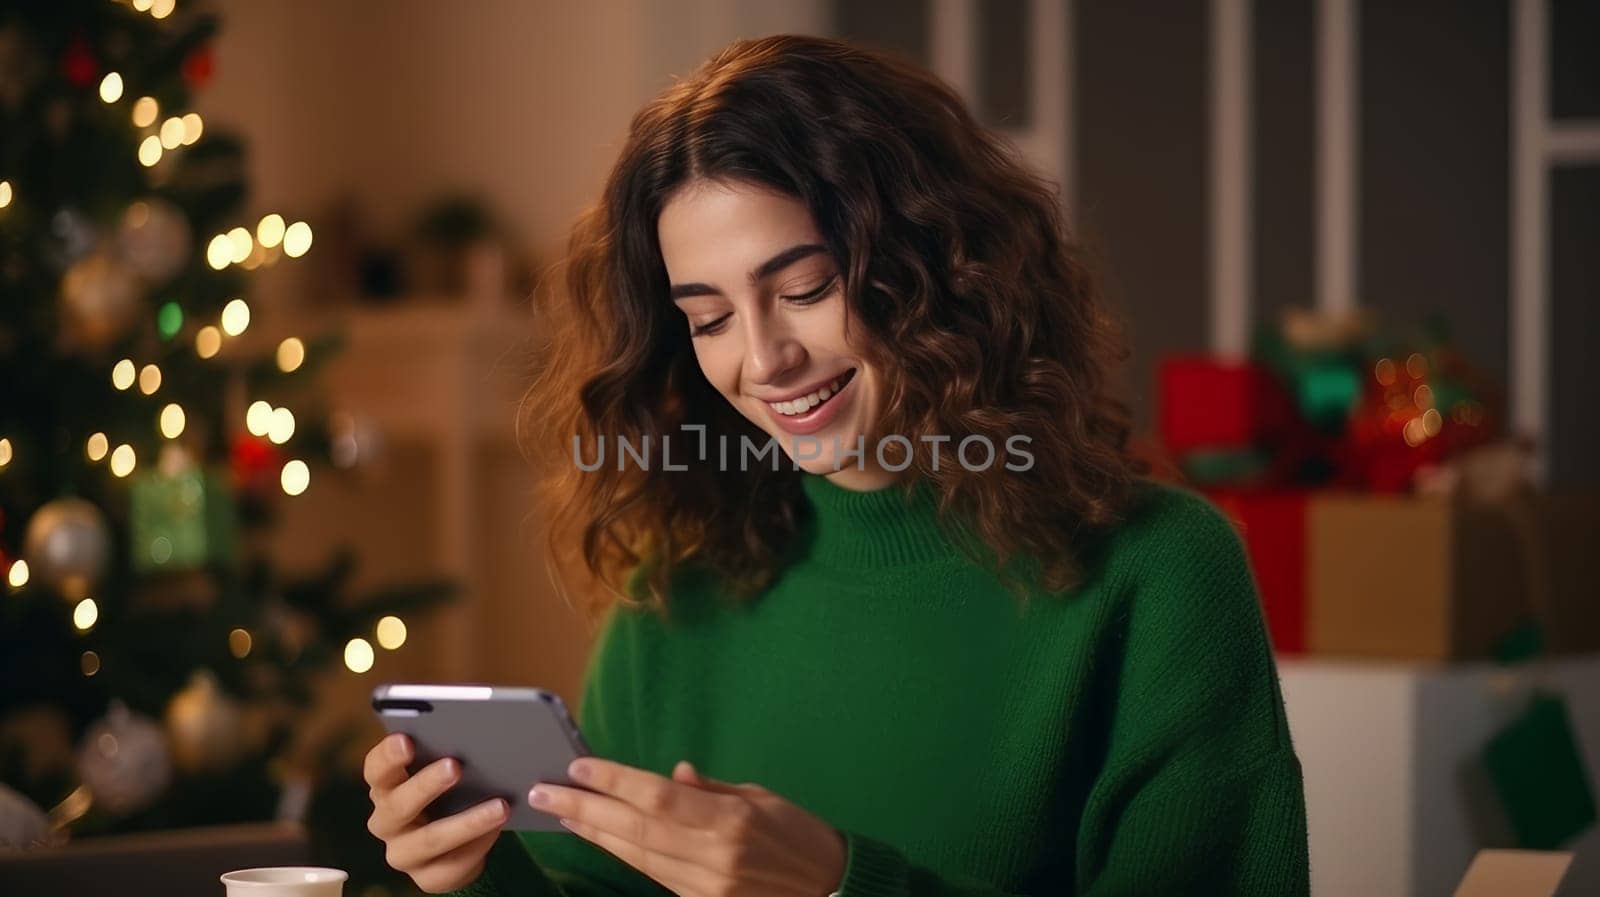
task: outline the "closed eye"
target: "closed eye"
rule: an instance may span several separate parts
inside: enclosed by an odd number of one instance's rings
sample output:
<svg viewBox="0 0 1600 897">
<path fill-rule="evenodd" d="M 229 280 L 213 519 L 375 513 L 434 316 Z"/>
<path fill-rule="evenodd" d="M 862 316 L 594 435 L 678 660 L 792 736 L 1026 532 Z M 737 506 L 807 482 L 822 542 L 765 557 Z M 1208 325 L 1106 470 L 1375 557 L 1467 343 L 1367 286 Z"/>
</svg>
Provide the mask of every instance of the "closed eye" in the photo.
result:
<svg viewBox="0 0 1600 897">
<path fill-rule="evenodd" d="M 712 321 L 701 324 L 695 325 L 691 328 L 691 337 L 714 334 L 722 330 L 731 314 L 731 313 L 720 316 Z"/>
<path fill-rule="evenodd" d="M 809 305 L 821 300 L 832 290 L 838 279 L 836 274 L 816 289 L 803 294 L 782 297 L 797 305 Z"/>
</svg>

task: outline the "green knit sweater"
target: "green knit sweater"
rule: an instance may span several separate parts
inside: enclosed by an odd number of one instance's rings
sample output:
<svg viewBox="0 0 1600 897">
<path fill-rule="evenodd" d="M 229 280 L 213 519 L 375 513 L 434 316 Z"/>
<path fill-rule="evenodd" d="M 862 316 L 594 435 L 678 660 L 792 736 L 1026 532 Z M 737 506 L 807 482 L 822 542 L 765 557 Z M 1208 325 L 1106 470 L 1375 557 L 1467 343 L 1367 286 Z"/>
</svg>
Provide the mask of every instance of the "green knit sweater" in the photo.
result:
<svg viewBox="0 0 1600 897">
<path fill-rule="evenodd" d="M 1306 895 L 1308 852 L 1301 770 L 1290 741 L 1275 669 L 1249 568 L 1231 525 L 1200 497 L 1147 482 L 1131 519 L 1086 556 L 1085 584 L 1065 594 L 1034 593 L 1024 605 L 940 535 L 927 489 L 907 504 L 896 489 L 856 493 L 806 474 L 803 489 L 814 510 L 802 554 L 758 601 L 740 606 L 721 599 L 709 578 L 687 575 L 673 587 L 668 618 L 618 606 L 609 611 L 589 663 L 578 713 L 580 726 L 595 754 L 666 775 L 680 758 L 714 779 L 760 783 L 837 827 L 848 847 L 842 897 L 928 897 L 996 895 Z M 661 895 L 664 888 L 573 833 L 503 833 L 479 879 L 460 895 Z"/>
</svg>

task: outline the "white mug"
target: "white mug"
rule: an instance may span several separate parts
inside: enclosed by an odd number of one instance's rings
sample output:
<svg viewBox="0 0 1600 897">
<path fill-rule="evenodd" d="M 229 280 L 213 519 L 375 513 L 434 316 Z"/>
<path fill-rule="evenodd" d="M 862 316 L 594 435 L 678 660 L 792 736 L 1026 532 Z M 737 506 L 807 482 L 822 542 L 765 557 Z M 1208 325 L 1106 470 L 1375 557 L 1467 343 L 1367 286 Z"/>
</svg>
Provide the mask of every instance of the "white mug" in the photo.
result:
<svg viewBox="0 0 1600 897">
<path fill-rule="evenodd" d="M 319 867 L 264 867 L 232 871 L 221 875 L 220 880 L 225 884 L 227 897 L 341 897 L 343 885 L 349 875 L 343 870 Z"/>
</svg>

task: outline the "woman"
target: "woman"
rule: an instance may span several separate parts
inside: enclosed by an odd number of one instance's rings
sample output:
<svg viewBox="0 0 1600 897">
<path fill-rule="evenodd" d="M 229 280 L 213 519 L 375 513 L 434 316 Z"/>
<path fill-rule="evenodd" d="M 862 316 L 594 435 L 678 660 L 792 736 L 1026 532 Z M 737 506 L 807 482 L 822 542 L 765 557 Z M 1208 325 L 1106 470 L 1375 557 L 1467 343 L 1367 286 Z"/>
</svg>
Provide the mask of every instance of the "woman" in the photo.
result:
<svg viewBox="0 0 1600 897">
<path fill-rule="evenodd" d="M 406 776 L 410 745 L 393 735 L 368 754 L 373 832 L 387 843 L 389 861 L 427 890 L 468 894 L 699 895 L 1305 894 L 1309 886 L 1302 784 L 1250 573 L 1230 525 L 1197 496 L 1146 481 L 1126 448 L 1129 424 L 1106 379 L 1123 352 L 1062 223 L 1054 195 L 938 81 L 909 65 L 836 42 L 787 36 L 736 43 L 639 112 L 600 203 L 575 228 L 559 326 L 527 411 L 565 510 L 552 547 L 615 592 L 586 675 L 578 720 L 595 754 L 569 771 L 594 792 L 541 784 L 528 797 L 575 833 L 499 834 L 503 801 L 434 821 L 422 809 L 460 774 L 448 759 Z"/>
</svg>

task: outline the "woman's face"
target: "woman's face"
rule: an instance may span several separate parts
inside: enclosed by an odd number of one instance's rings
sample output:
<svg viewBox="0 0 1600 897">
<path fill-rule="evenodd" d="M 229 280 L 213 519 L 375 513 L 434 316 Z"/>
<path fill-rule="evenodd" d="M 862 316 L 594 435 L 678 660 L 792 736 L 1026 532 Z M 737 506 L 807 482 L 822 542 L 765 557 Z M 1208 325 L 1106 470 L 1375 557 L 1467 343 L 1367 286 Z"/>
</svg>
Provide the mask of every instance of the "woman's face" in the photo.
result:
<svg viewBox="0 0 1600 897">
<path fill-rule="evenodd" d="M 873 431 L 881 408 L 881 380 L 862 356 L 859 331 L 848 332 L 841 274 L 828 253 L 807 207 L 800 200 L 745 182 L 695 180 L 671 196 L 658 219 L 658 236 L 674 303 L 687 316 L 693 349 L 705 377 L 738 411 L 777 441 L 782 451 L 810 473 L 823 474 L 842 487 L 861 490 L 882 488 L 897 477 L 877 464 Z M 729 444 L 728 465 L 736 466 L 743 447 Z M 771 464 L 770 455 L 760 459 L 748 454 L 748 465 Z M 864 438 L 862 456 L 843 455 Z"/>
</svg>

